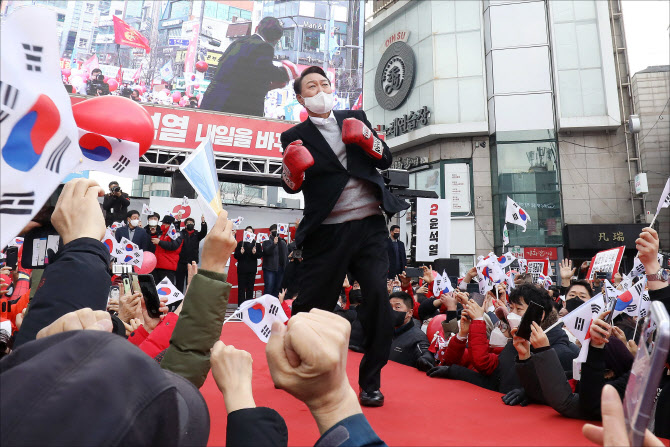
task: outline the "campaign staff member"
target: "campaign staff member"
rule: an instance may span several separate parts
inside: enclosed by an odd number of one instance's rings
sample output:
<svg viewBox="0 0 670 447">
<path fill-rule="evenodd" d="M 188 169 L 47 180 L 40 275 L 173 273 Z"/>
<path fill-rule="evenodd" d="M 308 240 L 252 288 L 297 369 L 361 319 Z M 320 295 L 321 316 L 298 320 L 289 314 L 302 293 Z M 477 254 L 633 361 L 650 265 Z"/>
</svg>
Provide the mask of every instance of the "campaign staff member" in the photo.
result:
<svg viewBox="0 0 670 447">
<path fill-rule="evenodd" d="M 293 315 L 316 308 L 331 311 L 335 308 L 346 272 L 351 272 L 359 281 L 365 301 L 358 307 L 358 315 L 366 335 L 365 355 L 360 363 L 359 380 L 361 405 L 382 406 L 385 398 L 380 391 L 380 372 L 388 360 L 393 330 L 386 283 L 389 262 L 386 241 L 388 234 L 383 212 L 390 216 L 409 207 L 407 203 L 398 199 L 390 193 L 377 169 L 386 169 L 391 165 L 392 156 L 388 146 L 377 137 L 363 111 L 333 111 L 333 88 L 321 67 L 308 67 L 295 81 L 294 88 L 298 100 L 308 111 L 309 119 L 282 133 L 281 140 L 284 151 L 282 185 L 288 193 L 303 192 L 305 200 L 304 217 L 296 233 L 296 246 L 302 250 L 303 260 L 300 292 L 293 304 Z"/>
</svg>

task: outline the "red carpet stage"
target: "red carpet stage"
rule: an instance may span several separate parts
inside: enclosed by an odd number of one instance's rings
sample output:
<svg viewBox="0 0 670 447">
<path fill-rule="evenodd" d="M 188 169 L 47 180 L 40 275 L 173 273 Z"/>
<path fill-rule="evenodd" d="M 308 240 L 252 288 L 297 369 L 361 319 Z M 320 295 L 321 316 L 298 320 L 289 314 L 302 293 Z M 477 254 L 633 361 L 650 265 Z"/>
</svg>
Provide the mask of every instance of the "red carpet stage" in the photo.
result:
<svg viewBox="0 0 670 447">
<path fill-rule="evenodd" d="M 566 446 L 591 444 L 581 435 L 582 421 L 563 418 L 549 407 L 534 405 L 525 408 L 505 406 L 501 401 L 501 394 L 485 390 L 463 382 L 444 379 L 432 379 L 415 369 L 389 361 L 382 373 L 382 389 L 387 403 L 382 408 L 364 408 L 364 413 L 379 436 L 390 446 L 485 445 L 489 446 L 544 445 Z M 244 323 L 230 322 L 223 327 L 221 339 L 226 343 L 250 352 L 253 358 L 253 388 L 256 404 L 276 409 L 287 422 L 290 446 L 312 446 L 319 437 L 316 425 L 305 405 L 283 391 L 275 389 L 268 370 L 265 354 L 265 346 Z M 211 421 L 209 446 L 221 446 L 225 445 L 226 413 L 223 398 L 210 374 L 201 390 L 209 406 Z M 357 390 L 358 366 L 362 355 L 350 351 L 347 366 L 348 375 L 353 388 Z"/>
</svg>

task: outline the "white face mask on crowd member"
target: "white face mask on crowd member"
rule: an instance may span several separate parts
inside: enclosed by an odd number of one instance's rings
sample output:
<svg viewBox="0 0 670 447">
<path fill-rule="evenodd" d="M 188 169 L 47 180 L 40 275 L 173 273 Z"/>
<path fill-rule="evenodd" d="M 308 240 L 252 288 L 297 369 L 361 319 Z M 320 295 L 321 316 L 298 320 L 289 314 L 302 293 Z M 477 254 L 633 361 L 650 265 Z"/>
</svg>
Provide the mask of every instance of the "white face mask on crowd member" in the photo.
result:
<svg viewBox="0 0 670 447">
<path fill-rule="evenodd" d="M 140 220 L 138 219 L 131 219 L 130 222 L 131 226 L 135 227 L 139 226 L 140 222 Z"/>
<path fill-rule="evenodd" d="M 157 226 L 158 224 L 158 220 L 154 219 L 148 221 L 149 226 Z"/>
</svg>

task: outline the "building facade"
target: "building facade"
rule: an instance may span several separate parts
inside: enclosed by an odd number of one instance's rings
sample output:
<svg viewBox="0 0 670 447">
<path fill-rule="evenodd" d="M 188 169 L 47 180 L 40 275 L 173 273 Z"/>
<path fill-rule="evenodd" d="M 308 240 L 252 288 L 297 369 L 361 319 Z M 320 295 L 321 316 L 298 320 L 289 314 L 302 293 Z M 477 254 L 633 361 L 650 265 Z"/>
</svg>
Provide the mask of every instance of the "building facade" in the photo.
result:
<svg viewBox="0 0 670 447">
<path fill-rule="evenodd" d="M 537 257 L 538 250 L 554 261 L 566 256 L 585 261 L 600 249 L 624 245 L 634 256 L 634 237 L 644 221 L 644 201 L 633 193 L 633 177 L 641 170 L 635 160 L 636 142 L 625 126 L 633 108 L 621 13 L 618 1 L 572 0 L 444 0 L 436 1 L 374 1 L 365 27 L 364 108 L 372 125 L 384 130 L 397 167 L 410 170 L 410 188 L 436 191 L 440 197 L 452 199 L 451 253 L 467 266 L 473 266 L 477 255 L 501 250 L 507 196 L 517 202 L 532 217 L 525 232 L 519 227 L 508 223 L 511 250 L 526 257 Z"/>
<path fill-rule="evenodd" d="M 647 213 L 653 215 L 666 182 L 670 175 L 670 65 L 649 67 L 636 73 L 632 79 L 632 86 L 635 104 L 635 111 L 639 115 L 641 123 L 641 130 L 638 140 L 641 161 L 644 171 L 647 175 L 648 191 L 646 202 Z M 667 252 L 670 245 L 670 216 L 667 210 L 663 210 L 658 216 L 656 229 L 658 230 L 662 246 Z"/>
</svg>

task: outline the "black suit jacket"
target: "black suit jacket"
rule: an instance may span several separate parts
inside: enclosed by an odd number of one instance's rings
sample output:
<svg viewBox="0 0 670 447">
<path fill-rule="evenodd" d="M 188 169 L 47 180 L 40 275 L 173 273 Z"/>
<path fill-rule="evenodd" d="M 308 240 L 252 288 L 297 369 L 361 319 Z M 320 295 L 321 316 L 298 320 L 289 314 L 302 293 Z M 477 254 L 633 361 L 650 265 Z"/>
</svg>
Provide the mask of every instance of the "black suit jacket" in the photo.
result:
<svg viewBox="0 0 670 447">
<path fill-rule="evenodd" d="M 289 78 L 286 69 L 273 65 L 274 47 L 255 34 L 248 37 L 242 38 L 232 43 L 220 58 L 218 68 L 202 99 L 201 108 L 215 111 L 257 116 L 264 116 L 264 100 L 272 82 L 288 82 Z"/>
<path fill-rule="evenodd" d="M 282 185 L 285 191 L 290 194 L 302 191 L 305 199 L 304 217 L 296 233 L 296 243 L 300 247 L 307 236 L 316 229 L 331 212 L 350 177 L 354 177 L 369 181 L 377 186 L 384 211 L 390 216 L 409 207 L 409 203 L 394 196 L 386 187 L 383 179 L 377 169 L 388 169 L 392 161 L 392 155 L 388 146 L 383 142 L 384 149 L 382 158 L 378 160 L 371 158 L 362 148 L 353 144 L 347 145 L 347 169 L 342 165 L 330 146 L 312 121 L 308 119 L 282 133 L 281 142 L 284 149 L 293 141 L 302 140 L 303 144 L 310 152 L 314 159 L 315 164 L 306 171 L 304 181 L 299 191 L 292 191 L 282 179 Z M 333 112 L 340 129 L 345 118 L 353 117 L 363 122 L 377 136 L 363 111 L 344 110 Z"/>
<path fill-rule="evenodd" d="M 132 242 L 139 246 L 140 249 L 145 250 L 150 250 L 153 246 L 150 238 L 144 228 L 137 227 L 134 232 L 133 237 L 131 241 Z M 129 230 L 128 226 L 124 226 L 119 228 L 115 231 L 115 235 L 117 242 L 120 242 L 122 237 L 129 239 Z"/>
<path fill-rule="evenodd" d="M 400 259 L 400 265 L 396 261 L 396 257 L 392 239 L 387 237 L 387 245 L 389 260 L 389 272 L 396 274 L 397 273 L 402 273 L 406 265 L 406 253 L 404 244 L 401 240 L 397 242 L 398 246 L 398 250 Z"/>
</svg>

